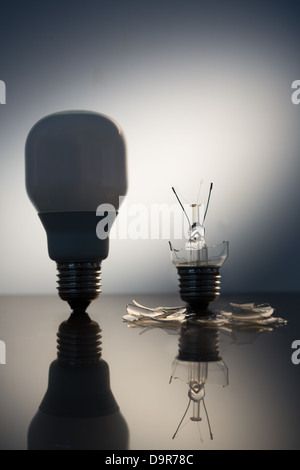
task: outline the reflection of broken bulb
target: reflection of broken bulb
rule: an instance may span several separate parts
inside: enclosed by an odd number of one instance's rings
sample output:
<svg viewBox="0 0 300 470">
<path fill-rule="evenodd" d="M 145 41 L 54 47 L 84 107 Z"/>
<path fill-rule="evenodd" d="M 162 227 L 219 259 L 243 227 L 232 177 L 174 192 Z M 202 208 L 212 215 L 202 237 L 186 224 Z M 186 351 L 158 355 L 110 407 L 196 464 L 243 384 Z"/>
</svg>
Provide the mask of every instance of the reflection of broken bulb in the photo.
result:
<svg viewBox="0 0 300 470">
<path fill-rule="evenodd" d="M 181 330 L 179 341 L 179 353 L 173 364 L 170 382 L 174 379 L 178 379 L 187 384 L 189 388 L 188 393 L 189 400 L 188 405 L 182 418 L 173 436 L 175 438 L 191 406 L 192 406 L 192 413 L 189 421 L 198 422 L 202 421 L 201 413 L 203 408 L 209 428 L 210 438 L 213 438 L 209 419 L 204 399 L 205 397 L 205 388 L 206 384 L 218 384 L 224 387 L 228 386 L 228 370 L 226 365 L 220 356 L 219 345 L 219 332 L 217 328 L 202 327 L 195 324 L 184 324 Z"/>
</svg>

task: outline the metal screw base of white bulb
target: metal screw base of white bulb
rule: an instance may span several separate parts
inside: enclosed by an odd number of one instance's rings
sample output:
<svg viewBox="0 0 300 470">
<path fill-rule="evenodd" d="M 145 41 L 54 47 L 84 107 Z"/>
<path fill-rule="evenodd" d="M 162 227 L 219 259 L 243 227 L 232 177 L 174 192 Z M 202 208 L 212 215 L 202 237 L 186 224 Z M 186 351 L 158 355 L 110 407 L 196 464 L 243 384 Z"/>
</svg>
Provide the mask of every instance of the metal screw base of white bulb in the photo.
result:
<svg viewBox="0 0 300 470">
<path fill-rule="evenodd" d="M 79 308 L 84 309 L 88 306 L 90 302 L 98 298 L 101 292 L 100 276 L 101 272 L 100 262 L 61 262 L 57 263 L 58 277 L 58 292 L 61 299 L 68 302 L 73 310 Z"/>
<path fill-rule="evenodd" d="M 59 296 L 62 300 L 67 301 L 72 310 L 71 317 L 60 325 L 57 337 L 58 360 L 69 364 L 78 365 L 87 365 L 97 363 L 101 357 L 101 330 L 98 324 L 91 320 L 86 310 L 90 302 L 98 298 L 101 292 L 100 287 L 100 275 L 101 273 L 100 262 L 57 262 L 58 278 L 58 290 Z"/>
</svg>

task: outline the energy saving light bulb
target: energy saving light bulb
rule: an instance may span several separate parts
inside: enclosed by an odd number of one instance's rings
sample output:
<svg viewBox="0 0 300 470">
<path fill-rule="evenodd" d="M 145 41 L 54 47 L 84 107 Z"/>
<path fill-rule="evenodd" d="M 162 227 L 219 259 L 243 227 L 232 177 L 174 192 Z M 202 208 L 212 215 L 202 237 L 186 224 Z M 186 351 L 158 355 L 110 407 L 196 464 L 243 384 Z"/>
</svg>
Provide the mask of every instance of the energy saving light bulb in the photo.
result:
<svg viewBox="0 0 300 470">
<path fill-rule="evenodd" d="M 207 246 L 205 238 L 205 231 L 204 224 L 210 199 L 212 188 L 211 184 L 206 208 L 202 217 L 200 214 L 201 205 L 196 204 L 192 204 L 192 223 L 190 220 L 173 187 L 173 190 L 188 220 L 189 225 L 188 238 L 183 249 L 177 251 L 170 242 L 172 261 L 178 270 L 180 293 L 181 299 L 186 302 L 191 313 L 198 315 L 205 315 L 209 314 L 208 307 L 210 303 L 218 298 L 220 294 L 220 277 L 219 270 L 227 258 L 229 242 L 225 241 L 219 245 L 211 246 Z"/>
<path fill-rule="evenodd" d="M 109 232 L 106 237 L 99 238 L 96 233 L 96 226 L 100 218 L 96 214 L 97 207 L 103 204 L 114 209 L 114 216 L 118 212 L 120 196 L 124 196 L 127 190 L 126 153 L 124 137 L 120 127 L 110 118 L 104 115 L 87 111 L 67 111 L 48 115 L 35 124 L 28 135 L 25 148 L 26 189 L 30 199 L 36 209 L 47 234 L 49 257 L 57 263 L 59 296 L 68 302 L 72 308 L 80 306 L 84 308 L 100 294 L 100 278 L 101 262 L 109 255 Z"/>
<path fill-rule="evenodd" d="M 80 111 L 71 111 L 52 114 L 38 121 L 29 132 L 25 148 L 26 189 L 29 197 L 36 209 L 47 235 L 49 257 L 56 262 L 58 271 L 58 290 L 60 298 L 68 302 L 72 310 L 70 317 L 59 326 L 56 359 L 50 366 L 48 388 L 36 414 L 30 424 L 28 432 L 28 448 L 40 450 L 65 449 L 123 449 L 128 447 L 128 428 L 110 388 L 109 366 L 102 358 L 100 326 L 89 318 L 86 309 L 90 302 L 99 296 L 101 263 L 109 254 L 109 225 L 105 223 L 106 217 L 112 221 L 118 211 L 120 198 L 126 194 L 127 186 L 125 141 L 120 127 L 109 117 L 94 112 Z M 103 232 L 100 238 L 97 230 L 100 215 L 103 225 Z M 106 208 L 99 214 L 99 206 Z"/>
</svg>

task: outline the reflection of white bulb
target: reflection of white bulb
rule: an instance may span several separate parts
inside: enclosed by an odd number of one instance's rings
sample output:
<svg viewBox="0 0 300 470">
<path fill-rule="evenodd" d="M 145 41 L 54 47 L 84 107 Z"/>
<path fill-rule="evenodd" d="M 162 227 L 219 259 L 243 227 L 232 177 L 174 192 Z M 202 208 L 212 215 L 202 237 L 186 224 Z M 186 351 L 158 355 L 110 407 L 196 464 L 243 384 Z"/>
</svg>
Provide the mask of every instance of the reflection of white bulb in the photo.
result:
<svg viewBox="0 0 300 470">
<path fill-rule="evenodd" d="M 117 212 L 119 205 L 119 197 L 126 194 L 127 185 L 126 172 L 126 156 L 124 138 L 118 125 L 106 116 L 92 112 L 77 111 L 52 114 L 42 119 L 33 126 L 27 138 L 25 152 L 26 188 L 30 199 L 37 210 L 47 234 L 49 256 L 58 263 L 58 269 L 60 273 L 60 285 L 64 284 L 64 288 L 60 290 L 60 296 L 66 300 L 84 295 L 88 301 L 94 298 L 99 292 L 99 280 L 89 282 L 99 270 L 99 265 L 108 255 L 108 237 L 101 241 L 96 234 L 97 219 L 96 211 L 99 204 L 110 204 Z"/>
<path fill-rule="evenodd" d="M 109 366 L 102 358 L 101 337 L 101 330 L 99 325 L 90 319 L 87 313 L 83 314 L 72 313 L 68 320 L 61 323 L 57 336 L 57 358 L 51 363 L 49 371 L 48 388 L 36 414 L 31 421 L 28 431 L 28 450 L 53 450 L 68 449 L 73 450 L 128 449 L 129 429 L 111 390 Z"/>
</svg>

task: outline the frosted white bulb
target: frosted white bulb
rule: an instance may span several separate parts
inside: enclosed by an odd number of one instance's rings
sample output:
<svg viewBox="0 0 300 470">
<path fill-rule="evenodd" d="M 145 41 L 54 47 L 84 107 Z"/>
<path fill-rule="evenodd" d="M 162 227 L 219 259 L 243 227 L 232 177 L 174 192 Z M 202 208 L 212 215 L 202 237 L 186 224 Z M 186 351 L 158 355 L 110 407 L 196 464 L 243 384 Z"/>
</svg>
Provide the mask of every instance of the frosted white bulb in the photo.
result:
<svg viewBox="0 0 300 470">
<path fill-rule="evenodd" d="M 49 257 L 56 261 L 59 272 L 59 295 L 65 300 L 71 301 L 85 298 L 88 302 L 100 294 L 100 263 L 108 256 L 109 246 L 109 232 L 106 238 L 101 239 L 97 237 L 96 228 L 100 220 L 96 213 L 98 206 L 112 207 L 113 215 L 118 212 L 120 197 L 125 195 L 127 190 L 126 155 L 125 142 L 121 129 L 111 118 L 94 112 L 82 111 L 67 111 L 49 115 L 37 122 L 30 131 L 26 141 L 25 155 L 26 188 L 29 197 L 36 209 L 47 234 Z"/>
<path fill-rule="evenodd" d="M 126 174 L 126 154 L 124 137 L 120 128 L 114 121 L 103 115 L 92 112 L 75 111 L 52 114 L 38 121 L 29 133 L 26 143 L 26 188 L 30 199 L 38 212 L 95 211 L 98 206 L 103 203 L 112 204 L 117 210 L 119 206 L 119 196 L 126 194 L 127 187 Z"/>
</svg>

